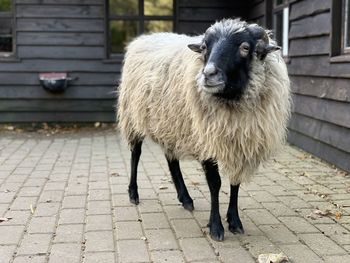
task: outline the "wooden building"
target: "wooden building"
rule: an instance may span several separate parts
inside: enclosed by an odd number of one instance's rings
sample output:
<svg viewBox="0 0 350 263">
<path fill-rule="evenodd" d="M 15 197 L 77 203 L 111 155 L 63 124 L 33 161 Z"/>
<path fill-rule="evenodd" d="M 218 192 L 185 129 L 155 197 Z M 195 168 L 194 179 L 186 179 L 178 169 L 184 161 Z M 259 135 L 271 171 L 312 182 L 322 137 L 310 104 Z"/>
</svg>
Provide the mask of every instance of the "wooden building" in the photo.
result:
<svg viewBox="0 0 350 263">
<path fill-rule="evenodd" d="M 120 74 L 124 43 L 140 33 L 165 30 L 191 34 L 201 34 L 213 21 L 226 17 L 241 17 L 252 22 L 256 22 L 274 30 L 275 37 L 283 48 L 283 54 L 287 62 L 292 82 L 294 101 L 293 114 L 290 124 L 289 141 L 310 152 L 346 170 L 350 170 L 350 38 L 349 34 L 350 16 L 350 0 L 188 0 L 0 0 L 0 122 L 66 121 L 114 121 L 115 90 Z M 61 93 L 54 93 L 44 90 L 39 81 L 39 74 L 45 72 L 59 72 L 67 73 L 70 80 L 67 89 Z"/>
</svg>

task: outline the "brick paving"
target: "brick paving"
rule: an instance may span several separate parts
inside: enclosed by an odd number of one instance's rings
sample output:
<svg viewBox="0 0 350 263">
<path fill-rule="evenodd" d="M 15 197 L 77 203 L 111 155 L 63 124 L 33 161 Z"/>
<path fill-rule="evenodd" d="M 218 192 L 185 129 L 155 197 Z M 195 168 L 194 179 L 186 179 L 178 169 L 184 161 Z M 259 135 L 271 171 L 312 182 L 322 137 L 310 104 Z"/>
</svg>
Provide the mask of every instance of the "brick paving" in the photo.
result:
<svg viewBox="0 0 350 263">
<path fill-rule="evenodd" d="M 225 242 L 214 242 L 208 236 L 207 224 L 210 206 L 209 190 L 199 164 L 193 161 L 182 161 L 181 165 L 187 186 L 194 200 L 195 211 L 191 213 L 183 209 L 177 200 L 165 159 L 159 147 L 149 141 L 144 144 L 139 169 L 140 206 L 135 206 L 129 203 L 127 192 L 129 169 L 129 151 L 117 132 L 112 129 L 82 129 L 57 135 L 13 132 L 3 133 L 0 139 L 0 216 L 12 219 L 0 223 L 0 263 L 37 262 L 84 263 L 146 262 L 255 262 L 260 253 L 285 253 L 292 262 L 350 262 L 350 177 L 294 147 L 286 146 L 280 154 L 259 170 L 251 183 L 242 185 L 239 198 L 241 218 L 246 230 L 245 235 L 232 235 L 224 221 Z M 220 196 L 220 209 L 223 217 L 227 208 L 229 187 L 228 180 L 224 178 Z M 329 213 L 323 216 L 312 213 L 317 209 Z"/>
</svg>

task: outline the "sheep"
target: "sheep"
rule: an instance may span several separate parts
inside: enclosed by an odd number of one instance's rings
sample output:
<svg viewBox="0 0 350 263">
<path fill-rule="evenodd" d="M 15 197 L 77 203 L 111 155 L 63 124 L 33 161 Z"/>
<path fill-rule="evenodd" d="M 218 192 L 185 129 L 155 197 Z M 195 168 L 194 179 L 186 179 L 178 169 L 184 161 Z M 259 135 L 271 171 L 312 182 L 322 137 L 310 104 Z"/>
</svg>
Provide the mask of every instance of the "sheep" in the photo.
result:
<svg viewBox="0 0 350 263">
<path fill-rule="evenodd" d="M 201 162 L 210 191 L 211 199 L 211 209 L 209 223 L 210 236 L 215 240 L 224 240 L 224 231 L 219 210 L 219 192 L 221 185 L 219 169 L 222 176 L 228 176 L 230 181 L 230 199 L 227 215 L 229 230 L 234 233 L 245 233 L 238 212 L 238 195 L 239 187 L 242 182 L 248 182 L 261 163 L 265 162 L 285 142 L 287 121 L 290 115 L 290 86 L 286 66 L 274 41 L 269 37 L 270 33 L 260 26 L 236 19 L 224 19 L 210 26 L 202 36 L 189 36 L 172 33 L 155 33 L 138 37 L 127 46 L 119 91 L 119 99 L 117 112 L 118 124 L 122 136 L 126 138 L 131 151 L 131 174 L 129 188 L 130 201 L 135 204 L 139 203 L 137 180 L 137 168 L 141 152 L 142 141 L 145 137 L 149 137 L 163 148 L 173 181 L 180 201 L 185 209 L 192 211 L 194 206 L 183 179 L 178 160 L 187 157 L 192 157 Z"/>
</svg>

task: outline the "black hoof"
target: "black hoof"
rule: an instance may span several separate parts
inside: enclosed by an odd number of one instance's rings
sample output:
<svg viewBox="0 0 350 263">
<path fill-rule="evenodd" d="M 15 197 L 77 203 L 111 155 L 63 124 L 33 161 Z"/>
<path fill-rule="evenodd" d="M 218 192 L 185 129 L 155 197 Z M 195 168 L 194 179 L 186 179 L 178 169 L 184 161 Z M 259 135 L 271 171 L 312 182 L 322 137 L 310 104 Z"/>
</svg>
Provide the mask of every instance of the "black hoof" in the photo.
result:
<svg viewBox="0 0 350 263">
<path fill-rule="evenodd" d="M 237 234 L 244 234 L 244 230 L 243 226 L 239 217 L 233 217 L 229 215 L 227 215 L 227 220 L 229 225 L 229 229 L 232 233 Z"/>
<path fill-rule="evenodd" d="M 243 227 L 231 226 L 229 226 L 230 233 L 231 232 L 234 234 L 244 234 L 244 230 Z"/>
<path fill-rule="evenodd" d="M 183 208 L 191 212 L 194 210 L 194 207 L 192 198 L 189 196 L 185 196 L 181 197 L 178 197 L 178 199 L 182 204 Z"/>
<path fill-rule="evenodd" d="M 129 189 L 129 196 L 130 202 L 136 205 L 140 204 L 139 203 L 139 197 L 137 189 Z"/>
<path fill-rule="evenodd" d="M 209 232 L 212 239 L 216 241 L 223 241 L 224 239 L 224 230 L 223 226 L 221 222 L 214 224 L 210 223 L 208 224 L 209 228 Z"/>
<path fill-rule="evenodd" d="M 191 212 L 194 210 L 194 206 L 193 203 L 184 203 L 182 204 L 184 208 L 185 209 Z"/>
</svg>

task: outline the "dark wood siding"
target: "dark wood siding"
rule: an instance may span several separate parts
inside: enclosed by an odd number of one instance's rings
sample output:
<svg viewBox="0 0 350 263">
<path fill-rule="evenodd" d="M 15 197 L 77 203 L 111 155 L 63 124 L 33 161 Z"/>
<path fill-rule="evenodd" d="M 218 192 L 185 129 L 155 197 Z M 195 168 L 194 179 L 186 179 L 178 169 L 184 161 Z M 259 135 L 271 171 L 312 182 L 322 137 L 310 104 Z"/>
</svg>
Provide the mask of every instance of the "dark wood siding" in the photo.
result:
<svg viewBox="0 0 350 263">
<path fill-rule="evenodd" d="M 350 172 L 350 63 L 330 63 L 331 37 L 331 0 L 310 1 L 303 0 L 293 2 L 290 6 L 289 53 L 289 61 L 288 68 L 292 84 L 293 100 L 293 114 L 289 126 L 289 142 L 298 146 Z M 264 26 L 271 16 L 272 7 L 267 7 L 269 0 L 253 1 L 252 10 L 248 17 L 253 21 L 261 21 Z M 264 6 L 268 9 L 263 10 Z"/>
<path fill-rule="evenodd" d="M 181 33 L 192 34 L 200 34 L 204 33 L 207 28 L 213 23 L 217 20 L 224 18 L 235 18 L 239 17 L 245 19 L 247 18 L 247 13 L 249 5 L 249 1 L 238 1 L 216 0 L 217 1 L 209 0 L 178 0 L 177 17 L 176 25 L 177 31 Z"/>
<path fill-rule="evenodd" d="M 120 74 L 120 62 L 105 62 L 104 11 L 104 0 L 16 0 L 16 27 L 17 49 L 17 60 L 6 62 L 0 61 L 0 122 L 57 121 L 114 121 L 115 90 Z M 68 72 L 69 76 L 75 79 L 63 94 L 52 94 L 44 90 L 40 85 L 38 77 L 39 72 L 52 72 L 50 71 Z"/>
</svg>

